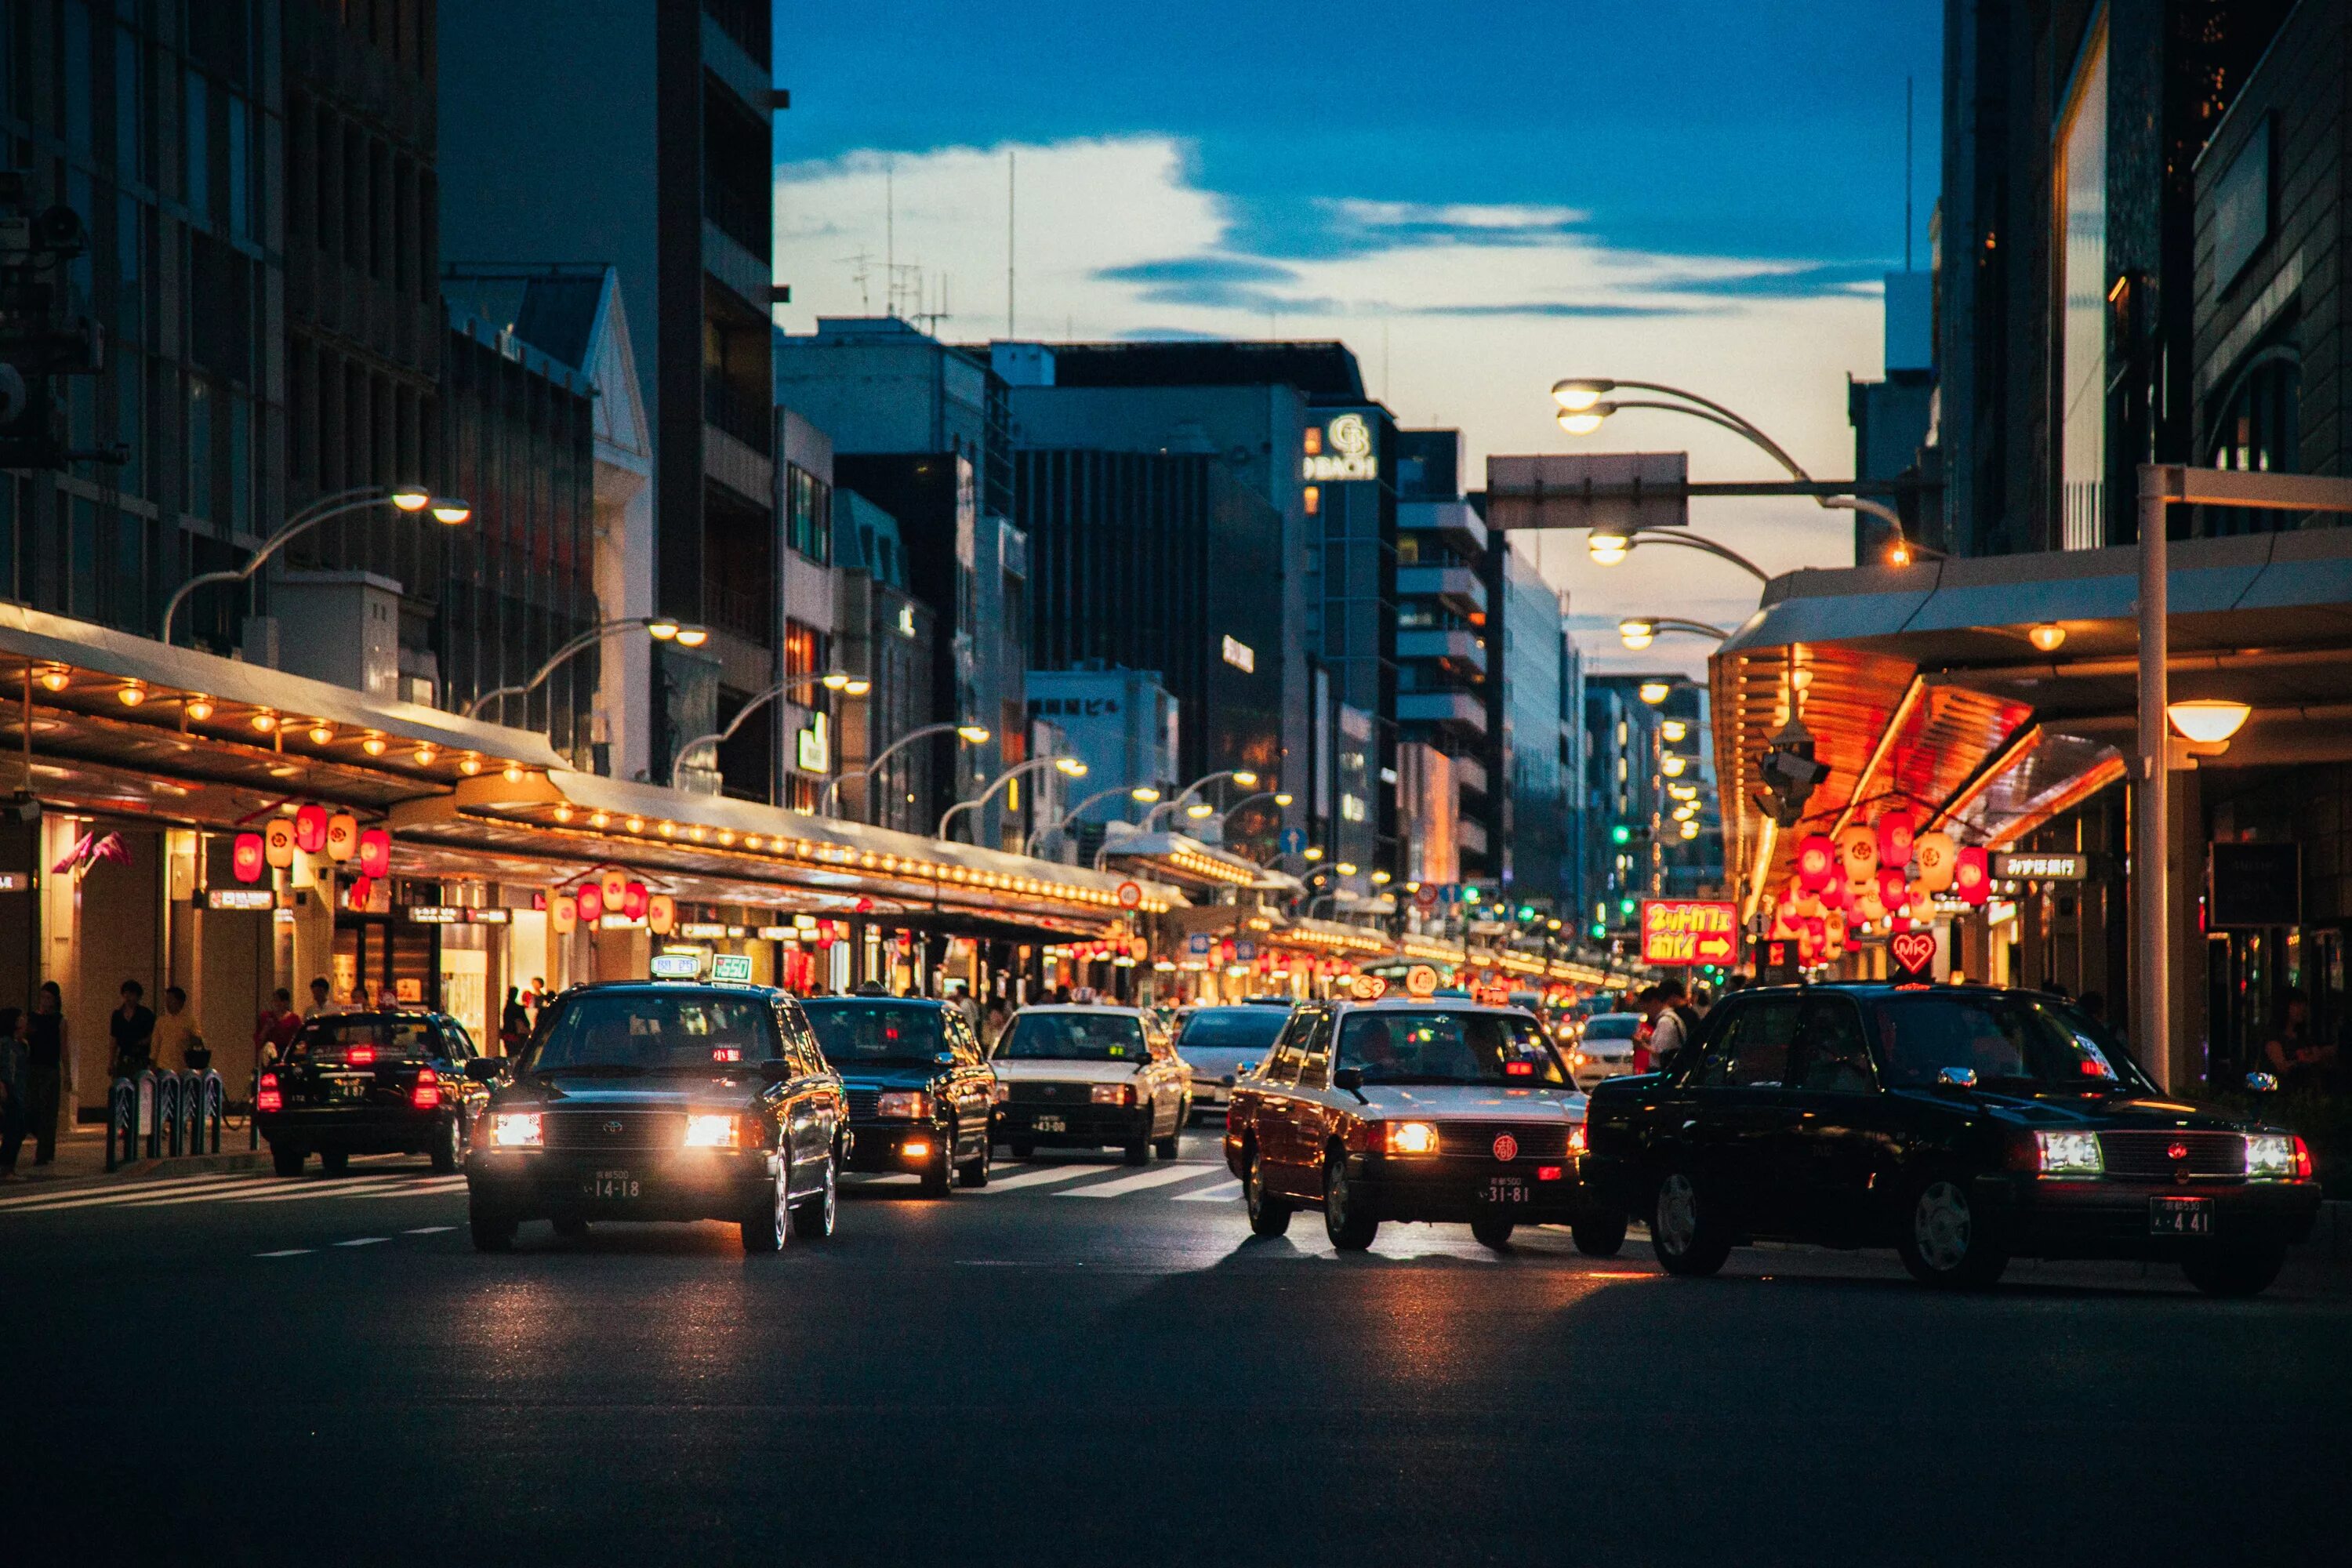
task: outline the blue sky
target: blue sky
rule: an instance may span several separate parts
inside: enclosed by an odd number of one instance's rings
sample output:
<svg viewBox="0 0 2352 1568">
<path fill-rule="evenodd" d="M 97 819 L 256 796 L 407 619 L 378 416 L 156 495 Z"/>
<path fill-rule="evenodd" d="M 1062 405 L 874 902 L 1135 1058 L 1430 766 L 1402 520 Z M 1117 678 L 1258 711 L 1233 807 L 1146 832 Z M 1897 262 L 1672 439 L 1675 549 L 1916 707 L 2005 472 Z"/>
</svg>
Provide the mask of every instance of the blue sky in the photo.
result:
<svg viewBox="0 0 2352 1568">
<path fill-rule="evenodd" d="M 1915 239 L 1919 267 L 1936 180 L 1941 7 L 1928 0 L 1654 0 L 1648 4 L 1360 4 L 1320 6 L 1211 0 L 1156 10 L 1063 0 L 887 0 L 887 5 L 780 8 L 776 73 L 795 104 L 777 123 L 779 258 L 796 301 L 779 316 L 789 330 L 882 305 L 885 253 L 898 261 L 901 309 L 947 309 L 941 334 L 965 340 L 1005 331 L 1005 163 L 1019 160 L 1017 334 L 1050 339 L 1184 333 L 1342 338 L 1402 420 L 1460 425 L 1473 454 L 1567 448 L 1542 393 L 1558 374 L 1592 373 L 1681 382 L 1741 407 L 1822 475 L 1851 472 L 1844 376 L 1878 374 L 1877 277 L 1903 262 L 1903 81 L 1918 79 Z M 1736 621 L 1755 601 L 1738 581 L 1697 584 L 1635 560 L 1599 578 L 1574 541 L 1552 540 L 1542 559 L 1588 625 L 1645 609 Z M 1696 521 L 1775 566 L 1850 562 L 1848 524 L 1806 507 L 1748 503 Z M 1688 447 L 1695 477 L 1748 477 L 1757 460 L 1696 425 L 1629 413 L 1586 449 Z"/>
</svg>

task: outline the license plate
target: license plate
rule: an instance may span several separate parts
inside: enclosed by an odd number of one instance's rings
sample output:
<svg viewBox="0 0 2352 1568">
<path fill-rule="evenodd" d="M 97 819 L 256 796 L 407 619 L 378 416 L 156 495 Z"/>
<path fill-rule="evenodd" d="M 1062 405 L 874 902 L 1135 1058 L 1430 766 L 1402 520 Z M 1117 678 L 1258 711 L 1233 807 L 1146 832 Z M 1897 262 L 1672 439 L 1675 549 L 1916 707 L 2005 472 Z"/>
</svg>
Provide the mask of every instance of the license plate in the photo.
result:
<svg viewBox="0 0 2352 1568">
<path fill-rule="evenodd" d="M 1487 1179 L 1486 1199 L 1490 1204 L 1509 1205 L 1527 1204 L 1529 1200 L 1529 1184 L 1524 1177 L 1497 1176 Z"/>
<path fill-rule="evenodd" d="M 582 1184 L 583 1195 L 596 1200 L 632 1199 L 641 1196 L 641 1182 L 631 1172 L 624 1170 L 596 1171 Z"/>
<path fill-rule="evenodd" d="M 2210 1236 L 2212 1228 L 2212 1206 L 2210 1199 L 2200 1197 L 2154 1197 L 2149 1202 L 2149 1233 L 2155 1235 Z"/>
<path fill-rule="evenodd" d="M 1067 1131 L 1066 1121 L 1063 1117 L 1053 1115 L 1040 1115 L 1035 1118 L 1033 1123 L 1034 1130 L 1042 1132 L 1062 1133 Z"/>
<path fill-rule="evenodd" d="M 358 1079 L 337 1079 L 331 1081 L 331 1095 L 333 1100 L 348 1101 L 363 1099 L 370 1086 L 368 1080 Z"/>
</svg>

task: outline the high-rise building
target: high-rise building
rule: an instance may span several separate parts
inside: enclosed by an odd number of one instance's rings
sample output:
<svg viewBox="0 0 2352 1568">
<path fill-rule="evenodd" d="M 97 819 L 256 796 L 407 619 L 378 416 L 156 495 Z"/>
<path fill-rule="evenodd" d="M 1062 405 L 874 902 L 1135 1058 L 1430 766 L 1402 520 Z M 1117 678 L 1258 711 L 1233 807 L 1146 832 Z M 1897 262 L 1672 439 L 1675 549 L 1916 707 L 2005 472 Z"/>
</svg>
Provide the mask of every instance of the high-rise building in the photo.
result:
<svg viewBox="0 0 2352 1568">
<path fill-rule="evenodd" d="M 835 760 L 842 815 L 908 832 L 928 832 L 935 823 L 932 758 L 943 749 L 916 742 L 900 747 L 900 740 L 934 722 L 935 616 L 930 606 L 908 591 L 907 552 L 895 518 L 854 491 L 843 489 L 834 493 L 834 558 L 837 568 L 836 649 L 841 669 L 864 676 L 871 685 L 865 698 L 842 703 Z"/>
<path fill-rule="evenodd" d="M 1500 688 L 1500 643 L 1492 636 L 1487 558 L 1493 543 L 1481 516 L 1463 493 L 1461 433 L 1446 429 L 1397 431 L 1396 623 L 1398 770 L 1409 785 L 1400 796 L 1399 830 L 1405 845 L 1402 873 L 1407 881 L 1496 881 L 1502 841 L 1495 696 Z"/>
</svg>

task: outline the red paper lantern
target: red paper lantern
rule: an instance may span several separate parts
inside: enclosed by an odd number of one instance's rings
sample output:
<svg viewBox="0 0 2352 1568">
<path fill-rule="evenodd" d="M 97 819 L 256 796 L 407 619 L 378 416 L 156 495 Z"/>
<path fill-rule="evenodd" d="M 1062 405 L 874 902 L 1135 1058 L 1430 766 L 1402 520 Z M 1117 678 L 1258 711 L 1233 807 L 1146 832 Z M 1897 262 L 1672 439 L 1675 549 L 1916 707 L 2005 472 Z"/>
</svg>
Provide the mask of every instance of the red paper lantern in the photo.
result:
<svg viewBox="0 0 2352 1568">
<path fill-rule="evenodd" d="M 326 847 L 330 815 L 324 806 L 314 804 L 306 804 L 299 808 L 294 818 L 295 841 L 298 848 L 306 854 L 318 854 Z"/>
<path fill-rule="evenodd" d="M 604 907 L 602 890 L 597 882 L 591 880 L 581 885 L 576 890 L 575 900 L 578 919 L 593 923 L 601 918 Z"/>
<path fill-rule="evenodd" d="M 1980 906 L 1986 901 L 1990 892 L 1988 853 L 1982 846 L 1960 847 L 1954 856 L 1953 887 L 1962 900 L 1972 906 Z"/>
<path fill-rule="evenodd" d="M 1801 839 L 1797 851 L 1797 878 L 1806 888 L 1817 891 L 1824 889 L 1840 876 L 1841 868 L 1835 844 L 1826 834 L 1811 834 Z"/>
<path fill-rule="evenodd" d="M 250 884 L 260 880 L 266 867 L 264 840 L 260 833 L 239 833 L 234 840 L 232 855 L 232 872 L 239 882 Z"/>
<path fill-rule="evenodd" d="M 641 882 L 631 881 L 625 884 L 622 904 L 622 911 L 626 918 L 632 921 L 644 919 L 647 911 L 649 895 L 646 885 Z"/>
<path fill-rule="evenodd" d="M 382 879 L 389 873 L 390 837 L 388 830 L 379 827 L 366 829 L 360 834 L 359 858 L 362 874 L 371 879 Z"/>
<path fill-rule="evenodd" d="M 1910 893 L 1907 880 L 1901 869 L 1889 867 L 1880 870 L 1877 880 L 1877 894 L 1882 904 L 1890 911 L 1907 906 L 1910 900 Z"/>
<path fill-rule="evenodd" d="M 1853 903 L 1850 885 L 1842 879 L 1834 878 L 1821 889 L 1818 898 L 1826 910 L 1836 911 L 1847 910 Z"/>
<path fill-rule="evenodd" d="M 1908 867 L 1914 848 L 1915 820 L 1908 811 L 1889 811 L 1879 817 L 1876 827 L 1879 866 L 1901 870 Z"/>
</svg>

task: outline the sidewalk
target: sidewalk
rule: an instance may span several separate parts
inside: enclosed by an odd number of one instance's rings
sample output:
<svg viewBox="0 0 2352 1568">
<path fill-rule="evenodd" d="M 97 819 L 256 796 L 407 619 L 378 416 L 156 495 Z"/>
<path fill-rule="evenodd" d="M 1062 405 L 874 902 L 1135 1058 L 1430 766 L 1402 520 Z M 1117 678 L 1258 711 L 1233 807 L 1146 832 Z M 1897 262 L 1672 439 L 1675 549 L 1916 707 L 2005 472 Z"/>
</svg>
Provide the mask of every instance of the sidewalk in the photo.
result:
<svg viewBox="0 0 2352 1568">
<path fill-rule="evenodd" d="M 270 1155 L 266 1146 L 257 1151 L 247 1148 L 248 1132 L 241 1121 L 236 1126 L 223 1125 L 220 1153 L 129 1161 L 111 1173 L 105 1172 L 106 1129 L 97 1124 L 60 1129 L 53 1163 L 37 1167 L 33 1164 L 33 1145 L 28 1139 L 20 1154 L 16 1182 L 0 1183 L 0 1192 L 16 1194 L 131 1179 L 198 1175 L 268 1168 Z"/>
</svg>

